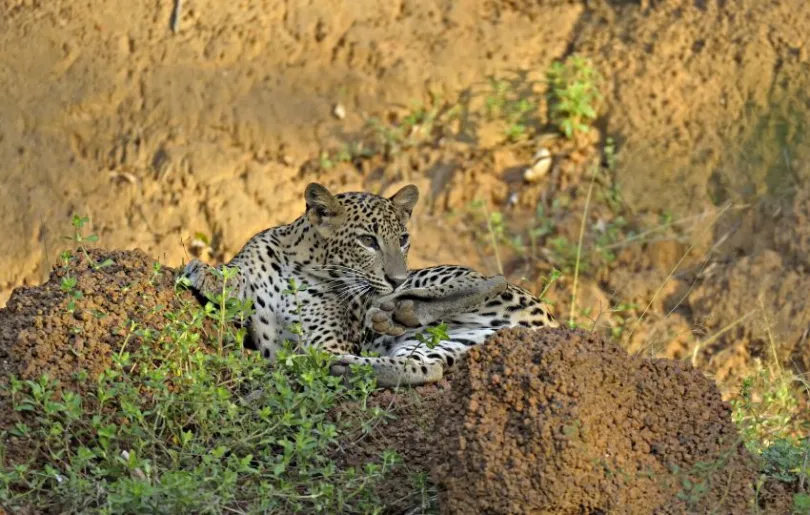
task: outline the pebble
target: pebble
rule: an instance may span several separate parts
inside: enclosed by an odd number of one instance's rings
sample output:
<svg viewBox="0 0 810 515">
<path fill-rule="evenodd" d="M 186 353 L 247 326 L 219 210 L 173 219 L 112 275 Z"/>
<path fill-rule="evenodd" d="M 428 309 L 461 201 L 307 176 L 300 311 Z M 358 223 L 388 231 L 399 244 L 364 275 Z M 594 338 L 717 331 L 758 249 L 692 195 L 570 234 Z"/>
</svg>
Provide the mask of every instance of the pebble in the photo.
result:
<svg viewBox="0 0 810 515">
<path fill-rule="evenodd" d="M 338 103 L 334 105 L 332 113 L 337 119 L 342 120 L 344 119 L 346 115 L 346 111 L 344 106 L 340 103 Z"/>
<path fill-rule="evenodd" d="M 552 156 L 550 151 L 546 147 L 542 147 L 534 154 L 532 161 L 532 165 L 525 169 L 523 176 L 524 180 L 528 182 L 537 182 L 547 175 L 552 165 Z"/>
</svg>

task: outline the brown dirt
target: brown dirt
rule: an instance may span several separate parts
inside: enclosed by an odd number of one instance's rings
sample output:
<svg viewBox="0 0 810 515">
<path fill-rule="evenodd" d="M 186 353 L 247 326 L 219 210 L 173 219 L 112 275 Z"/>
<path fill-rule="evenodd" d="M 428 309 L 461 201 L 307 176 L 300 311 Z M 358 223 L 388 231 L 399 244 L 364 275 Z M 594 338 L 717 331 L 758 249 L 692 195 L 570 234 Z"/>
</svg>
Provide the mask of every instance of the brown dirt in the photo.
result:
<svg viewBox="0 0 810 515">
<path fill-rule="evenodd" d="M 784 163 L 784 150 L 794 153 L 797 147 L 807 147 L 806 134 L 802 134 L 807 114 L 807 66 L 810 54 L 803 38 L 810 26 L 810 5 L 800 0 L 774 3 L 751 0 L 734 1 L 655 0 L 638 2 L 601 1 L 581 19 L 571 47 L 596 59 L 613 86 L 607 96 L 609 114 L 606 119 L 608 133 L 619 134 L 623 148 L 618 175 L 626 199 L 635 210 L 667 210 L 684 215 L 695 215 L 715 203 L 711 190 L 712 176 L 721 176 L 735 198 L 772 189 L 777 179 L 769 168 Z"/>
<path fill-rule="evenodd" d="M 442 443 L 435 470 L 443 513 L 671 513 L 702 512 L 713 509 L 723 513 L 744 513 L 753 496 L 756 468 L 744 450 L 730 418 L 730 407 L 722 401 L 716 387 L 696 370 L 676 362 L 631 357 L 622 349 L 587 332 L 564 330 L 537 333 L 516 329 L 503 331 L 480 348 L 474 349 L 458 373 L 458 380 L 438 412 L 437 431 Z M 708 488 L 690 504 L 675 496 L 682 491 L 685 477 Z"/>
<path fill-rule="evenodd" d="M 799 373 L 807 373 L 810 357 L 807 344 L 808 321 L 810 317 L 810 308 L 806 301 L 806 293 L 810 287 L 810 277 L 785 266 L 784 258 L 773 251 L 767 250 L 752 257 L 744 257 L 720 269 L 703 280 L 689 298 L 689 307 L 707 334 L 721 334 L 712 343 L 700 349 L 699 359 L 704 363 L 701 368 L 714 374 L 720 383 L 733 384 L 742 377 L 754 360 L 794 365 Z"/>
<path fill-rule="evenodd" d="M 135 320 L 138 329 L 160 330 L 165 324 L 164 311 L 180 306 L 174 291 L 173 269 L 164 267 L 155 272 L 152 265 L 157 262 L 141 251 L 106 251 L 90 250 L 89 257 L 97 261 L 111 259 L 114 264 L 95 270 L 82 254 L 73 255 L 67 267 L 57 267 L 43 286 L 15 290 L 6 307 L 0 311 L 0 376 L 4 379 L 11 374 L 23 379 L 39 379 L 43 374 L 67 384 L 72 383 L 75 372 L 86 371 L 93 377 L 111 365 L 111 354 L 119 351 L 126 340 L 129 351 L 142 341 L 136 334 L 130 334 L 130 323 Z M 82 292 L 82 298 L 76 302 L 76 309 L 71 313 L 68 306 L 71 297 L 60 286 L 67 274 L 76 279 L 75 289 Z M 187 300 L 194 301 L 193 296 L 186 292 Z"/>
<path fill-rule="evenodd" d="M 460 90 L 485 83 L 487 75 L 528 68 L 537 80 L 554 57 L 562 54 L 583 5 L 562 3 L 552 9 L 515 10 L 509 3 L 469 0 L 449 4 L 428 0 L 383 4 L 370 0 L 340 4 L 325 0 L 306 3 L 185 1 L 177 33 L 171 31 L 173 0 L 161 0 L 147 4 L 116 0 L 99 5 L 72 0 L 6 2 L 0 10 L 0 83 L 4 92 L 0 107 L 0 160 L 3 164 L 3 189 L 11 194 L 0 203 L 0 222 L 14 228 L 0 244 L 0 303 L 14 286 L 45 279 L 73 211 L 92 216 L 96 231 L 110 248 L 140 248 L 175 266 L 185 256 L 181 242 L 200 232 L 211 238 L 218 258 L 232 256 L 252 233 L 296 217 L 303 206 L 302 190 L 312 176 L 304 176 L 302 166 L 322 149 L 338 148 L 360 127 L 366 114 L 428 100 L 431 91 L 455 98 Z M 360 188 L 364 178 L 352 167 L 333 170 L 321 179 L 336 187 Z M 331 111 L 337 102 L 346 106 L 346 120 L 336 120 Z"/>
<path fill-rule="evenodd" d="M 429 476 L 438 456 L 435 438 L 435 420 L 444 399 L 452 387 L 452 381 L 446 378 L 437 384 L 396 391 L 384 391 L 373 394 L 369 401 L 369 407 L 388 410 L 392 416 L 383 421 L 369 434 L 341 442 L 335 457 L 342 465 L 359 467 L 371 461 L 377 461 L 382 452 L 394 449 L 403 460 L 383 484 L 376 489 L 387 508 L 386 513 L 401 514 L 410 512 L 416 507 L 436 506 L 435 491 Z M 339 416 L 351 416 L 353 406 L 347 405 L 336 411 Z M 425 480 L 423 488 L 419 488 L 417 481 L 420 476 Z"/>
<path fill-rule="evenodd" d="M 82 393 L 82 385 L 94 385 L 92 381 L 84 383 L 76 380 L 75 374 L 84 371 L 91 379 L 112 365 L 112 356 L 123 348 L 132 353 L 143 340 L 131 330 L 131 321 L 138 323 L 136 329 L 160 331 L 166 324 L 164 311 L 179 308 L 181 302 L 195 302 L 193 296 L 185 290 L 180 297 L 175 296 L 173 270 L 164 267 L 156 273 L 153 268 L 154 260 L 141 251 L 103 251 L 91 250 L 88 255 L 98 263 L 109 258 L 115 263 L 96 271 L 81 254 L 72 258 L 68 267 L 58 267 L 51 274 L 49 280 L 39 287 L 16 288 L 5 308 L 0 309 L 0 432 L 16 423 L 20 414 L 12 410 L 7 385 L 11 375 L 27 380 L 37 380 L 43 375 L 60 382 L 63 387 Z M 77 279 L 76 287 L 83 295 L 72 314 L 68 310 L 70 297 L 60 286 L 67 273 Z M 14 446 L 14 436 L 8 443 L 9 460 L 25 450 Z"/>
</svg>

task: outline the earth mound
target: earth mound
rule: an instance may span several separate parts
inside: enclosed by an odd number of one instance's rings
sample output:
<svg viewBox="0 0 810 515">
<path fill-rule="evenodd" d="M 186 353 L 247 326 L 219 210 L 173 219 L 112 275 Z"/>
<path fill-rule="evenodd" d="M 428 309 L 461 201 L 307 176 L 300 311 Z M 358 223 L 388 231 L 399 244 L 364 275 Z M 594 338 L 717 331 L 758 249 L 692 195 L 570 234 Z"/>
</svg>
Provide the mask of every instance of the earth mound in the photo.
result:
<svg viewBox="0 0 810 515">
<path fill-rule="evenodd" d="M 86 255 L 78 253 L 52 271 L 47 282 L 38 287 L 22 287 L 15 289 L 6 307 L 0 310 L 0 378 L 16 375 L 23 379 L 37 379 L 44 374 L 63 383 L 71 383 L 75 373 L 85 371 L 92 377 L 110 366 L 113 352 L 119 352 L 123 343 L 127 345 L 138 344 L 145 330 L 160 330 L 165 324 L 164 311 L 179 305 L 180 299 L 175 293 L 173 269 L 162 266 L 142 251 L 109 251 L 90 249 Z M 191 293 L 183 292 L 189 300 L 193 300 Z"/>
<path fill-rule="evenodd" d="M 671 360 L 650 360 L 628 355 L 622 348 L 585 331 L 564 329 L 534 333 L 523 329 L 505 329 L 469 354 L 437 412 L 436 432 L 440 442 L 434 472 L 443 513 L 673 513 L 694 512 L 746 513 L 754 496 L 756 467 L 743 447 L 730 418 L 730 410 L 713 383 L 690 366 Z"/>
<path fill-rule="evenodd" d="M 86 373 L 93 379 L 112 365 L 113 355 L 125 349 L 131 352 L 152 334 L 158 334 L 167 322 L 164 312 L 178 308 L 182 302 L 195 300 L 187 290 L 174 291 L 174 270 L 161 266 L 142 251 L 109 251 L 90 249 L 86 254 L 78 253 L 53 269 L 47 282 L 37 287 L 21 287 L 14 290 L 6 307 L 0 310 L 0 431 L 22 420 L 8 400 L 9 391 L 6 387 L 11 376 L 35 381 L 44 375 L 59 382 L 64 387 L 81 394 L 84 388 L 95 383 L 77 381 L 77 373 Z M 14 461 L 14 457 L 27 453 L 12 440 L 7 442 L 7 457 Z"/>
</svg>

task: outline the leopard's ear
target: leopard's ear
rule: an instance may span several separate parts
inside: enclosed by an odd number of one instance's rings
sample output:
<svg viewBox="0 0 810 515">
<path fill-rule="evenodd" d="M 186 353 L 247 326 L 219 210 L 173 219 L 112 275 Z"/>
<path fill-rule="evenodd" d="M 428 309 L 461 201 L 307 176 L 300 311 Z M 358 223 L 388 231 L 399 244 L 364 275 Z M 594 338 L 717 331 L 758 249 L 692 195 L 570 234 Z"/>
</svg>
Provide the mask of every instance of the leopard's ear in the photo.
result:
<svg viewBox="0 0 810 515">
<path fill-rule="evenodd" d="M 306 212 L 307 218 L 319 234 L 325 238 L 331 236 L 334 232 L 345 220 L 345 210 L 336 197 L 329 192 L 323 185 L 316 183 L 311 183 L 305 188 Z"/>
<path fill-rule="evenodd" d="M 409 220 L 419 197 L 419 193 L 418 189 L 415 185 L 411 184 L 403 187 L 388 199 L 394 203 L 394 205 L 400 215 L 401 222 L 405 223 Z"/>
</svg>

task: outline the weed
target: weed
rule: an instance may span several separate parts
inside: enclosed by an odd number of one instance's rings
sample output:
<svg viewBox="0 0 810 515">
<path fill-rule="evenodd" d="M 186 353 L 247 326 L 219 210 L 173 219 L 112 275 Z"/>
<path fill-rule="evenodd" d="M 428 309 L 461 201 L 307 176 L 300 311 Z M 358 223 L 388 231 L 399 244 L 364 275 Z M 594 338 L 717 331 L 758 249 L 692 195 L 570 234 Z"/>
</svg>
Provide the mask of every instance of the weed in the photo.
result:
<svg viewBox="0 0 810 515">
<path fill-rule="evenodd" d="M 761 453 L 776 441 L 790 438 L 800 432 L 799 422 L 795 417 L 799 404 L 795 394 L 796 380 L 792 375 L 774 367 L 760 366 L 754 373 L 744 379 L 739 395 L 732 402 L 732 418 L 737 425 L 748 449 L 755 453 Z"/>
<path fill-rule="evenodd" d="M 449 340 L 449 336 L 447 333 L 447 325 L 443 322 L 433 327 L 428 327 L 426 330 L 427 335 L 420 333 L 415 335 L 416 339 L 422 344 L 426 346 L 428 349 L 432 349 L 439 345 L 443 341 Z"/>
<path fill-rule="evenodd" d="M 577 296 L 577 287 L 579 275 L 581 259 L 581 254 L 587 219 L 591 201 L 593 188 L 598 168 L 594 165 L 591 179 L 588 190 L 581 223 L 576 253 L 576 257 L 572 290 L 571 306 L 569 316 L 569 325 L 573 328 Z"/>
<path fill-rule="evenodd" d="M 76 244 L 79 250 L 93 269 L 97 270 L 114 264 L 112 260 L 109 258 L 100 263 L 97 263 L 90 258 L 86 248 L 85 243 L 89 242 L 93 243 L 98 241 L 98 235 L 92 234 L 85 236 L 82 234 L 84 226 L 89 222 L 89 218 L 85 217 L 81 217 L 73 214 L 72 223 L 74 230 L 74 235 L 65 238 Z"/>
<path fill-rule="evenodd" d="M 204 306 L 178 298 L 172 309 L 154 308 L 164 313 L 165 325 L 160 331 L 129 320 L 111 366 L 95 378 L 82 371 L 75 376 L 81 395 L 44 376 L 35 381 L 9 378 L 7 396 L 20 421 L 0 434 L 0 442 L 14 438 L 15 445 L 27 451 L 22 461 L 10 462 L 4 447 L 0 447 L 0 505 L 13 512 L 28 507 L 63 513 L 199 513 L 248 512 L 277 513 L 309 512 L 374 513 L 383 509 L 374 487 L 400 459 L 391 451 L 359 468 L 340 468 L 332 457 L 338 442 L 369 430 L 387 414 L 382 409 L 366 409 L 367 399 L 376 386 L 370 368 L 356 366 L 349 381 L 330 375 L 331 355 L 286 341 L 273 368 L 257 353 L 243 351 L 244 323 L 253 306 L 235 299 L 225 285 Z M 344 401 L 357 406 L 351 420 L 334 420 L 329 413 Z M 223 285 L 232 284 L 232 269 L 222 269 Z M 288 294 L 295 296 L 305 285 L 290 284 Z M 70 292 L 75 286 L 68 280 L 62 287 Z M 178 280 L 177 288 L 183 288 L 188 281 Z"/>
<path fill-rule="evenodd" d="M 800 413 L 796 387 L 801 381 L 790 373 L 775 365 L 770 367 L 759 366 L 755 373 L 744 379 L 739 395 L 731 401 L 732 417 L 738 428 L 746 448 L 761 459 L 759 487 L 767 478 L 794 485 L 793 514 L 807 513 L 810 506 L 807 490 L 810 485 L 810 436 L 810 425 Z"/>
<path fill-rule="evenodd" d="M 70 297 L 67 307 L 67 311 L 71 314 L 75 312 L 76 306 L 76 302 L 84 296 L 81 290 L 77 289 L 77 278 L 67 275 L 60 281 L 60 289 Z"/>
<path fill-rule="evenodd" d="M 577 55 L 571 55 L 563 62 L 558 61 L 552 64 L 547 73 L 548 91 L 548 102 L 550 114 L 550 120 L 567 138 L 572 138 L 578 133 L 587 133 L 590 129 L 590 124 L 597 118 L 596 103 L 602 98 L 597 87 L 601 79 L 589 60 Z"/>
<path fill-rule="evenodd" d="M 437 136 L 437 132 L 457 118 L 459 114 L 459 106 L 455 104 L 446 104 L 438 95 L 433 95 L 429 107 L 418 104 L 413 105 L 411 109 L 399 122 L 387 123 L 377 118 L 370 118 L 366 127 L 366 138 L 371 140 L 370 149 L 371 153 L 378 153 L 390 158 L 397 155 L 403 151 L 433 141 Z"/>
<path fill-rule="evenodd" d="M 538 105 L 531 98 L 521 97 L 514 91 L 509 81 L 490 78 L 490 90 L 485 99 L 486 116 L 491 120 L 498 118 L 502 119 L 506 122 L 505 134 L 507 141 L 514 142 L 522 140 L 526 138 L 529 125 L 536 117 Z"/>
</svg>

